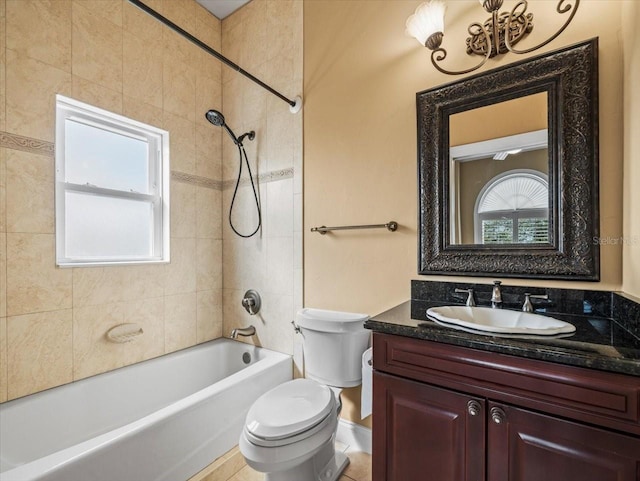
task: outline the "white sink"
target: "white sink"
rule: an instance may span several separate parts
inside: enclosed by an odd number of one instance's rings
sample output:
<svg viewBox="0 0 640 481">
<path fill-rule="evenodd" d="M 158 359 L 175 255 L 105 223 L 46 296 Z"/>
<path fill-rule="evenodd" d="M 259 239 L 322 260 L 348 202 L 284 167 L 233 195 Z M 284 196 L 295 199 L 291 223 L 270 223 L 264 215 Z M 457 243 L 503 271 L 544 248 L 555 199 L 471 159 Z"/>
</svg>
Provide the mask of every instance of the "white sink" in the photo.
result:
<svg viewBox="0 0 640 481">
<path fill-rule="evenodd" d="M 430 318 L 442 324 L 452 327 L 471 329 L 475 332 L 490 334 L 503 334 L 556 336 L 575 332 L 575 327 L 571 324 L 554 318 L 531 313 L 483 307 L 449 306 L 428 308 L 427 314 Z"/>
</svg>

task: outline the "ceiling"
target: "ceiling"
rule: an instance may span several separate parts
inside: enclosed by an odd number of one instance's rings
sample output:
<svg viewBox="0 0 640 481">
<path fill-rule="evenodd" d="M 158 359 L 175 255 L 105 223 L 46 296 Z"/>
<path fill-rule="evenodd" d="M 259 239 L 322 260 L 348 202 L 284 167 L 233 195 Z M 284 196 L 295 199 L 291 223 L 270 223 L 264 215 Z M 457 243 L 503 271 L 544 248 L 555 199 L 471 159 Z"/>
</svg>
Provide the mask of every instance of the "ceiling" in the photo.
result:
<svg viewBox="0 0 640 481">
<path fill-rule="evenodd" d="M 218 18 L 222 20 L 223 19 L 250 1 L 248 0 L 195 0 L 200 4 Z"/>
</svg>

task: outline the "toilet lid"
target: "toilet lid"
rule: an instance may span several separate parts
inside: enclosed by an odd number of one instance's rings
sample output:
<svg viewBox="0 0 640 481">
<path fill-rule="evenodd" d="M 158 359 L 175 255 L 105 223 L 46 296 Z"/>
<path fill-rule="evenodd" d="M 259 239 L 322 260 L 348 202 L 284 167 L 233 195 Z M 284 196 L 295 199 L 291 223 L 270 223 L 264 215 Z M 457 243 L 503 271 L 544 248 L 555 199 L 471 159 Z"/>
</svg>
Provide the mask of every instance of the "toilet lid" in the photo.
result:
<svg viewBox="0 0 640 481">
<path fill-rule="evenodd" d="M 329 388 L 314 381 L 305 379 L 297 379 L 277 386 L 261 396 L 251 407 L 246 418 L 246 429 L 253 435 L 263 439 L 272 440 L 288 438 L 311 428 L 323 420 L 335 407 L 335 397 Z"/>
</svg>

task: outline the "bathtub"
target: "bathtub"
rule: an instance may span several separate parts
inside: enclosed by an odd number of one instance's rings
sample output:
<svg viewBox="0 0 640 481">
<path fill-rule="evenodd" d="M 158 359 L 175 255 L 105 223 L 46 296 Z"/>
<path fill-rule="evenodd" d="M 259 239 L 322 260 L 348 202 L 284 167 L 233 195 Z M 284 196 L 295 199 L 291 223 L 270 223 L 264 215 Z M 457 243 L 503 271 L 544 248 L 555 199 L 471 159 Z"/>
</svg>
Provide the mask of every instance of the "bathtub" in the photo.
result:
<svg viewBox="0 0 640 481">
<path fill-rule="evenodd" d="M 248 408 L 263 392 L 292 378 L 292 362 L 290 356 L 226 339 L 218 339 L 204 344 L 12 401 L 0 405 L 0 481 L 185 481 L 237 444 Z"/>
</svg>

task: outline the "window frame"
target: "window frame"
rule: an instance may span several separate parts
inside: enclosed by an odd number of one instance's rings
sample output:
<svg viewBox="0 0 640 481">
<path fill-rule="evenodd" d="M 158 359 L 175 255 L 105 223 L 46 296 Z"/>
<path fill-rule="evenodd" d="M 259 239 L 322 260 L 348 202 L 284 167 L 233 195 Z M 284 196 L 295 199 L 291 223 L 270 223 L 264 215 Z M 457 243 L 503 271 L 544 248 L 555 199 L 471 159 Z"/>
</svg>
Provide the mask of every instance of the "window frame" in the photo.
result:
<svg viewBox="0 0 640 481">
<path fill-rule="evenodd" d="M 55 155 L 55 218 L 56 264 L 61 267 L 103 266 L 166 263 L 170 262 L 170 179 L 169 132 L 161 129 L 58 94 L 56 98 Z M 135 200 L 152 203 L 153 209 L 151 225 L 152 233 L 151 256 L 102 256 L 80 257 L 68 256 L 66 250 L 66 192 L 95 195 L 104 198 Z M 66 181 L 66 140 L 65 136 L 67 119 L 87 126 L 148 142 L 148 165 L 150 193 L 143 193 L 101 187 L 90 184 L 79 184 Z"/>
</svg>

